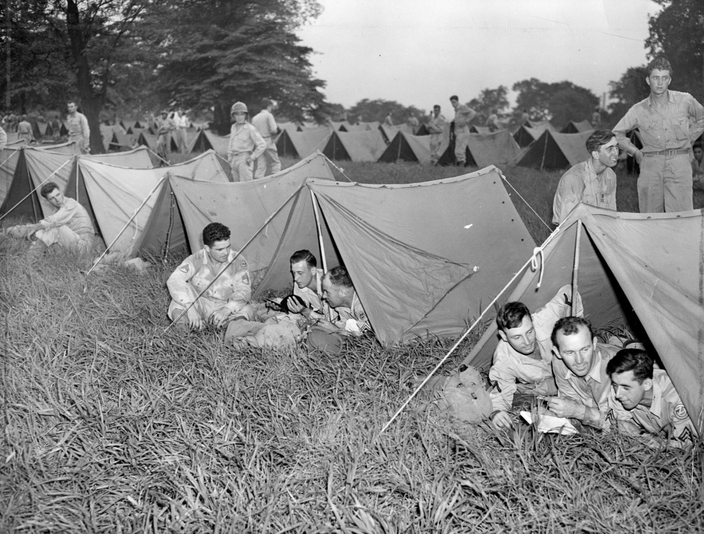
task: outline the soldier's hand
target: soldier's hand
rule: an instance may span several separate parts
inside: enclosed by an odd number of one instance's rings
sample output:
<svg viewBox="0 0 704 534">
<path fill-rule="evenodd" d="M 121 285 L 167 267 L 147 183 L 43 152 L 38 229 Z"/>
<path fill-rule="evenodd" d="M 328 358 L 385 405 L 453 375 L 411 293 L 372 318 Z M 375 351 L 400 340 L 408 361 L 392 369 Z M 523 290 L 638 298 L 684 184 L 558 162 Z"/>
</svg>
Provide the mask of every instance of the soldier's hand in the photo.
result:
<svg viewBox="0 0 704 534">
<path fill-rule="evenodd" d="M 298 302 L 293 298 L 287 300 L 287 305 L 289 312 L 294 313 L 303 313 L 303 311 L 308 308 Z"/>
<path fill-rule="evenodd" d="M 644 156 L 642 151 L 638 149 L 634 155 L 634 157 L 636 161 L 639 165 L 642 163 Z"/>
<path fill-rule="evenodd" d="M 203 321 L 197 311 L 192 307 L 187 311 L 188 326 L 193 330 L 200 331 L 203 327 Z"/>
<path fill-rule="evenodd" d="M 492 419 L 492 422 L 495 427 L 500 430 L 507 430 L 509 429 L 514 425 L 508 413 L 504 411 L 498 411 Z"/>
<path fill-rule="evenodd" d="M 548 399 L 548 408 L 559 417 L 580 419 L 584 418 L 586 407 L 581 403 L 568 399 L 556 397 L 552 397 Z"/>
<path fill-rule="evenodd" d="M 227 320 L 230 315 L 230 309 L 224 308 L 217 311 L 212 315 L 210 319 L 211 323 L 217 327 L 222 326 Z"/>
</svg>

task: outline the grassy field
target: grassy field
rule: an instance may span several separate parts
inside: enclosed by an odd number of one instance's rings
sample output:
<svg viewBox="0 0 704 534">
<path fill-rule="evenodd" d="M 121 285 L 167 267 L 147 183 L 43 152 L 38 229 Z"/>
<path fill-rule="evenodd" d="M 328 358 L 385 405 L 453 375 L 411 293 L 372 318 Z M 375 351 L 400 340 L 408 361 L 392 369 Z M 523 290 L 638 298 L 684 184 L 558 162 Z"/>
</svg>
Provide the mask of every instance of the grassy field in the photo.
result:
<svg viewBox="0 0 704 534">
<path fill-rule="evenodd" d="M 380 430 L 411 392 L 410 379 L 427 374 L 451 346 L 451 340 L 435 340 L 383 351 L 370 339 L 357 340 L 338 358 L 307 354 L 305 349 L 283 354 L 259 350 L 237 351 L 223 344 L 222 332 L 211 329 L 193 335 L 167 328 L 168 294 L 164 284 L 175 264 L 153 266 L 143 275 L 122 267 L 110 267 L 84 277 L 90 258 L 55 251 L 31 264 L 27 257 L 28 243 L 0 238 L 0 319 L 2 323 L 2 439 L 0 479 L 0 532 L 187 532 L 299 532 L 387 533 L 704 532 L 704 475 L 702 449 L 654 451 L 633 439 L 588 430 L 575 438 L 536 434 L 525 425 L 508 434 L 497 434 L 488 427 L 460 427 L 439 419 L 427 398 L 416 399 L 382 435 Z M 551 231 L 517 197 L 525 197 L 544 221 L 550 222 L 552 194 L 560 174 L 510 168 L 505 175 L 516 190 L 511 196 L 538 242 Z M 344 174 L 354 181 L 400 183 L 454 176 L 455 168 L 428 169 L 413 165 L 343 163 Z M 619 176 L 619 207 L 635 212 L 635 178 Z M 452 370 L 477 337 L 466 340 L 445 367 Z"/>
</svg>

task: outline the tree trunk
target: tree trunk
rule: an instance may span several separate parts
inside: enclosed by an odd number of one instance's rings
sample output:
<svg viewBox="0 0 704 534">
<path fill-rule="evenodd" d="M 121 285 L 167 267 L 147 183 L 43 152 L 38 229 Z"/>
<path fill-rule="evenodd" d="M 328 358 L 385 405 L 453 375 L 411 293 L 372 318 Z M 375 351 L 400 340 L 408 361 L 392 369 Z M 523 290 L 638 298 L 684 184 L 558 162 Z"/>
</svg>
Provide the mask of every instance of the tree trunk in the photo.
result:
<svg viewBox="0 0 704 534">
<path fill-rule="evenodd" d="M 77 84 L 82 109 L 87 118 L 90 129 L 90 141 L 91 153 L 101 153 L 105 151 L 103 146 L 99 120 L 100 112 L 104 103 L 104 94 L 95 94 L 92 87 L 90 66 L 85 55 L 86 42 L 83 35 L 83 31 L 78 6 L 75 0 L 67 0 L 67 30 L 70 40 L 72 57 L 75 64 Z"/>
</svg>

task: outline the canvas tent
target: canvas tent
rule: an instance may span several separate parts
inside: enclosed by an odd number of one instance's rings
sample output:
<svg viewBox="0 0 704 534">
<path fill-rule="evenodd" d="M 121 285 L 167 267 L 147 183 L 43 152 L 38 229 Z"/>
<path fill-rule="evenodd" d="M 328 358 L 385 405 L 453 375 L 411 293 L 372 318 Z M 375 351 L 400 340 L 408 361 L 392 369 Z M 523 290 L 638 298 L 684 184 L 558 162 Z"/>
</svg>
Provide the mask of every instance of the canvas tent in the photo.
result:
<svg viewBox="0 0 704 534">
<path fill-rule="evenodd" d="M 333 131 L 330 127 L 320 127 L 313 129 L 305 129 L 300 132 L 292 132 L 285 129 L 279 136 L 276 142 L 277 150 L 280 156 L 300 159 L 304 159 L 318 151 L 322 151 Z"/>
<path fill-rule="evenodd" d="M 378 160 L 380 162 L 394 163 L 400 161 L 415 162 L 423 164 L 431 164 L 430 139 L 428 136 L 415 136 L 399 130 L 380 156 Z"/>
<path fill-rule="evenodd" d="M 566 169 L 589 158 L 589 154 L 586 148 L 586 141 L 591 135 L 591 131 L 569 134 L 558 133 L 546 129 L 539 138 L 529 146 L 521 158 L 517 161 L 516 165 L 541 169 L 553 170 Z"/>
<path fill-rule="evenodd" d="M 406 124 L 402 124 L 391 126 L 380 124 L 378 128 L 381 132 L 385 142 L 390 143 L 399 132 L 402 132 L 408 135 L 413 135 L 412 128 Z"/>
<path fill-rule="evenodd" d="M 365 130 L 367 131 L 340 132 L 333 132 L 329 138 L 322 152 L 327 157 L 332 160 L 347 160 L 363 162 L 376 162 L 387 147 L 379 130 Z"/>
<path fill-rule="evenodd" d="M 533 128 L 525 125 L 521 125 L 518 129 L 513 135 L 514 138 L 520 147 L 524 148 L 528 146 L 541 136 L 543 132 L 549 128 L 545 127 L 537 128 Z"/>
<path fill-rule="evenodd" d="M 544 257 L 542 285 L 538 288 L 541 271 L 526 271 L 500 301 L 521 301 L 534 311 L 553 297 L 560 287 L 571 282 L 577 256 L 577 289 L 581 295 L 586 316 L 596 329 L 621 320 L 643 341 L 656 352 L 669 374 L 695 425 L 701 428 L 704 421 L 704 294 L 701 268 L 704 251 L 704 216 L 700 210 L 673 214 L 648 214 L 620 213 L 579 204 L 543 245 Z M 496 342 L 496 325 L 494 320 L 464 362 L 484 368 L 489 364 Z"/>
<path fill-rule="evenodd" d="M 79 158 L 80 175 L 88 195 L 100 231 L 107 245 L 113 244 L 112 251 L 116 251 L 128 256 L 134 255 L 140 248 L 145 235 L 145 229 L 162 190 L 167 186 L 168 175 L 179 175 L 190 181 L 215 182 L 227 182 L 228 178 L 217 156 L 212 150 L 183 163 L 166 167 L 140 169 L 115 166 L 87 158 Z M 168 219 L 164 222 L 167 228 L 170 223 L 180 224 Z M 153 221 L 154 226 L 165 221 Z"/>
<path fill-rule="evenodd" d="M 262 296 L 266 291 L 290 288 L 289 256 L 296 250 L 309 249 L 330 268 L 339 263 L 345 263 L 379 341 L 386 346 L 402 341 L 429 335 L 454 336 L 464 332 L 468 319 L 479 314 L 481 309 L 519 268 L 520 257 L 528 255 L 534 246 L 504 187 L 500 171 L 493 166 L 471 174 L 437 181 L 406 185 L 377 185 L 334 182 L 328 179 L 306 179 L 281 186 L 271 183 L 192 184 L 174 177 L 170 179 L 192 248 L 199 248 L 202 227 L 214 219 L 239 230 L 232 238 L 234 250 L 245 246 L 243 253 L 260 281 L 254 297 Z M 248 211 L 232 208 L 239 205 L 249 205 Z"/>
<path fill-rule="evenodd" d="M 520 148 L 508 130 L 499 130 L 488 134 L 470 134 L 467 148 L 465 152 L 466 156 L 466 165 L 482 168 L 489 165 L 506 166 L 513 163 L 521 154 Z M 445 149 L 441 153 L 438 164 L 443 165 L 455 164 L 454 143 L 448 143 Z"/>
<path fill-rule="evenodd" d="M 594 129 L 590 122 L 588 120 L 584 120 L 579 122 L 571 121 L 562 129 L 560 133 L 576 133 L 588 131 Z"/>
</svg>

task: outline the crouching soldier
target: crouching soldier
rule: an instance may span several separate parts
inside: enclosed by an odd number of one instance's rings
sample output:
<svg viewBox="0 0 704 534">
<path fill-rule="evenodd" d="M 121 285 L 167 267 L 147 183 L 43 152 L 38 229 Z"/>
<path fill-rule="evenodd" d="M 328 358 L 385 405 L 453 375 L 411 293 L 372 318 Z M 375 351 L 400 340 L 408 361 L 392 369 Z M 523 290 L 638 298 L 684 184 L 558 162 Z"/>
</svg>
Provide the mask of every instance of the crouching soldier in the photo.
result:
<svg viewBox="0 0 704 534">
<path fill-rule="evenodd" d="M 203 231 L 203 249 L 185 259 L 169 278 L 167 284 L 172 299 L 168 311 L 169 318 L 177 324 L 187 326 L 193 330 L 201 330 L 207 322 L 220 327 L 232 320 L 240 318 L 251 319 L 253 310 L 249 302 L 251 298 L 251 279 L 246 259 L 241 255 L 236 257 L 230 246 L 230 230 L 222 224 L 215 222 L 206 226 Z M 198 298 L 199 294 L 205 290 L 204 294 Z"/>
</svg>

